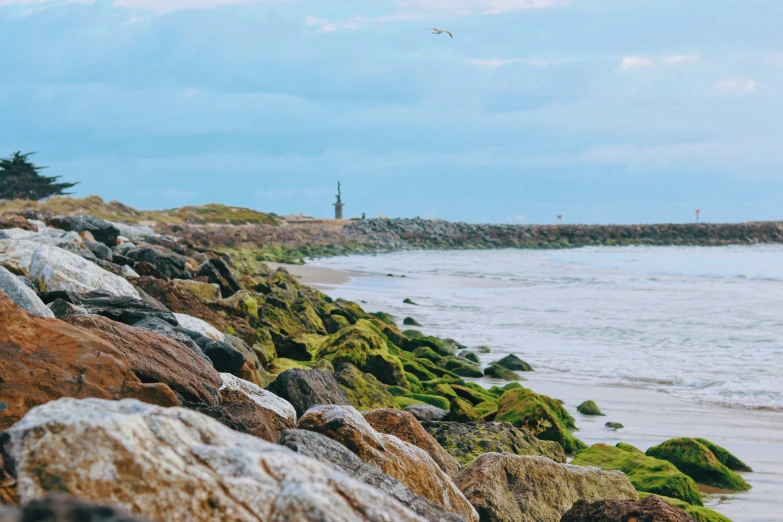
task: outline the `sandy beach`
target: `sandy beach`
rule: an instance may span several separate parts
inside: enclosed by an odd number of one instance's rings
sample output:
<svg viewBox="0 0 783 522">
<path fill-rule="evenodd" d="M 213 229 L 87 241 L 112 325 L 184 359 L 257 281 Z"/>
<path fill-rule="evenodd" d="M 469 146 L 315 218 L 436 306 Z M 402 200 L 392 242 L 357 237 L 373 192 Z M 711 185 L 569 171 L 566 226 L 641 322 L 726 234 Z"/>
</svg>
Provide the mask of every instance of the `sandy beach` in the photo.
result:
<svg viewBox="0 0 783 522">
<path fill-rule="evenodd" d="M 704 437 L 731 450 L 755 470 L 743 476 L 753 487 L 748 493 L 707 495 L 705 504 L 735 521 L 771 522 L 783 520 L 783 418 L 780 412 L 726 407 L 686 401 L 648 387 L 608 386 L 566 374 L 559 376 L 534 372 L 525 374 L 525 385 L 533 390 L 562 400 L 575 419 L 580 430 L 576 435 L 587 444 L 624 442 L 632 444 L 643 450 L 674 437 Z M 399 286 L 406 288 L 418 287 L 418 295 L 427 295 L 427 287 L 443 289 L 468 285 L 474 288 L 493 288 L 504 283 L 494 280 L 458 277 L 392 278 L 384 275 L 335 270 L 317 267 L 286 265 L 290 272 L 301 276 L 301 281 L 336 297 L 361 300 L 365 308 L 371 311 L 384 308 L 373 301 L 373 296 L 378 296 L 378 300 L 388 302 L 390 294 L 399 298 Z M 590 417 L 576 413 L 576 406 L 587 399 L 596 401 L 607 417 Z M 625 429 L 614 431 L 603 426 L 606 421 L 623 423 Z M 493 354 L 481 355 L 482 363 L 486 364 L 498 357 Z M 498 381 L 482 379 L 475 381 L 486 386 L 497 385 Z M 349 282 L 361 276 L 362 281 Z"/>
</svg>

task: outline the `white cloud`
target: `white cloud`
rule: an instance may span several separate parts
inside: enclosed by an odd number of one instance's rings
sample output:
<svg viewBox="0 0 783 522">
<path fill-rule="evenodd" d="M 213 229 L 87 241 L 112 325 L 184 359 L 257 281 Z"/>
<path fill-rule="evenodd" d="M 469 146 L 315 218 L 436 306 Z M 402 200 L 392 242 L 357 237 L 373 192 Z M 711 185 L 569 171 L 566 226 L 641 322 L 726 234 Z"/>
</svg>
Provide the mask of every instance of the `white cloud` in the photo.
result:
<svg viewBox="0 0 783 522">
<path fill-rule="evenodd" d="M 569 59 L 561 59 L 545 60 L 533 58 L 534 59 L 470 59 L 464 60 L 464 63 L 482 68 L 491 69 L 497 69 L 510 64 L 519 63 L 530 66 L 543 68 L 553 65 L 561 64 L 572 60 Z"/>
<path fill-rule="evenodd" d="M 397 4 L 403 9 L 436 12 L 446 12 L 458 15 L 475 14 L 497 14 L 520 10 L 546 8 L 555 7 L 568 4 L 568 0 L 397 0 Z"/>
<path fill-rule="evenodd" d="M 397 21 L 421 19 L 426 16 L 422 14 L 406 13 L 396 13 L 394 14 L 371 18 L 357 16 L 350 18 L 337 21 L 333 21 L 313 16 L 308 16 L 304 22 L 309 26 L 317 26 L 320 32 L 331 32 L 343 29 L 356 29 L 375 24 Z"/>
<path fill-rule="evenodd" d="M 718 91 L 727 94 L 735 94 L 746 95 L 754 93 L 758 87 L 757 81 L 751 80 L 728 79 L 718 82 Z"/>
<path fill-rule="evenodd" d="M 114 0 L 113 5 L 133 9 L 139 9 L 152 11 L 158 13 L 165 13 L 183 9 L 201 9 L 224 6 L 264 3 L 283 3 L 295 0 Z M 96 0 L 0 0 L 0 5 L 9 5 L 13 4 L 30 5 L 37 5 L 50 4 L 54 5 L 68 3 L 95 3 Z"/>
<path fill-rule="evenodd" d="M 618 70 L 622 72 L 637 68 L 652 67 L 652 66 L 661 65 L 671 66 L 697 62 L 701 56 L 694 54 L 679 54 L 677 55 L 669 55 L 656 58 L 650 58 L 638 56 L 628 56 L 622 57 L 621 63 Z"/>
</svg>

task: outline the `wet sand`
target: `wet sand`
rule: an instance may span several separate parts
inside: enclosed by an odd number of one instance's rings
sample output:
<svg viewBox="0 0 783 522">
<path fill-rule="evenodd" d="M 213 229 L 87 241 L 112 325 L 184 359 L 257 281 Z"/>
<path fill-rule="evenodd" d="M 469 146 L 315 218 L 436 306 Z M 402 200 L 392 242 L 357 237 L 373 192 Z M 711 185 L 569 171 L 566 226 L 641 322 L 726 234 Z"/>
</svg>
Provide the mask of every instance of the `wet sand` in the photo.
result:
<svg viewBox="0 0 783 522">
<path fill-rule="evenodd" d="M 704 504 L 736 522 L 783 522 L 783 413 L 776 411 L 737 409 L 685 401 L 652 389 L 604 385 L 565 374 L 556 377 L 534 373 L 524 374 L 527 381 L 522 384 L 537 392 L 561 399 L 575 418 L 580 431 L 575 434 L 587 444 L 627 442 L 643 450 L 672 438 L 685 436 L 706 438 L 728 449 L 753 468 L 755 472 L 742 474 L 753 488 L 747 493 L 708 495 Z M 374 312 L 375 308 L 371 294 L 393 292 L 402 281 L 384 275 L 347 272 L 304 266 L 287 267 L 292 273 L 302 275 L 301 281 L 331 294 L 354 277 L 366 277 L 367 291 L 362 292 L 367 308 Z M 472 278 L 435 277 L 407 279 L 405 286 L 412 283 L 419 287 L 419 294 L 426 293 L 427 287 L 492 286 L 502 282 Z M 587 399 L 595 400 L 606 417 L 589 417 L 576 412 L 576 406 Z M 624 429 L 614 431 L 603 426 L 608 421 L 624 424 Z M 482 363 L 487 364 L 499 356 L 482 354 Z M 490 379 L 480 379 L 479 384 L 490 386 L 499 383 Z"/>
</svg>

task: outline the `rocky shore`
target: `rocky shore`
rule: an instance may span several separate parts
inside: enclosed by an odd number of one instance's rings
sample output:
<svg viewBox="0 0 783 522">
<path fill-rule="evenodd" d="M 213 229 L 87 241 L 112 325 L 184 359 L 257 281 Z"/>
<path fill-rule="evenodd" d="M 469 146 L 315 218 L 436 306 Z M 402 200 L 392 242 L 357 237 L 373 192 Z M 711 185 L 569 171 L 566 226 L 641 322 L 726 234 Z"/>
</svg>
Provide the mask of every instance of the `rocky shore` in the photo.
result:
<svg viewBox="0 0 783 522">
<path fill-rule="evenodd" d="M 259 521 L 409 521 L 530 522 L 639 520 L 724 522 L 728 519 L 704 507 L 700 486 L 740 492 L 749 487 L 740 474 L 751 470 L 734 455 L 705 439 L 676 438 L 643 452 L 627 444 L 586 446 L 578 437 L 576 422 L 560 401 L 522 387 L 519 374 L 535 370 L 513 355 L 482 368 L 475 350 L 453 339 L 433 337 L 401 326 L 386 313 L 367 314 L 357 303 L 332 298 L 300 283 L 284 269 L 270 270 L 260 252 L 246 248 L 257 238 L 251 235 L 217 248 L 210 230 L 284 230 L 286 225 L 157 224 L 155 228 L 105 220 L 94 216 L 47 215 L 35 210 L 0 217 L 0 461 L 0 521 L 42 520 Z M 335 232 L 365 235 L 373 245 L 383 243 L 374 221 L 364 221 Z M 422 224 L 422 230 L 403 239 L 413 248 L 419 236 L 441 233 Z M 495 385 L 487 389 L 470 380 L 477 377 L 494 379 Z"/>
</svg>

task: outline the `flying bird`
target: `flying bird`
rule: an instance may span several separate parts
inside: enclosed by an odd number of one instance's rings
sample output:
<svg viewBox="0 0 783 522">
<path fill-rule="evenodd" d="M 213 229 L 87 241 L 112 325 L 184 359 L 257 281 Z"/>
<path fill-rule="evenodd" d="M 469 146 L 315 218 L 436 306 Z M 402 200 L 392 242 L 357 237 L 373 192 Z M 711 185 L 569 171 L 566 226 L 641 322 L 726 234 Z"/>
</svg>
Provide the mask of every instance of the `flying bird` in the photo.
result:
<svg viewBox="0 0 783 522">
<path fill-rule="evenodd" d="M 436 27 L 431 27 L 424 30 L 432 30 L 433 34 L 440 35 L 444 33 L 448 34 L 453 40 L 453 35 L 450 31 L 442 29 L 440 29 Z"/>
</svg>

